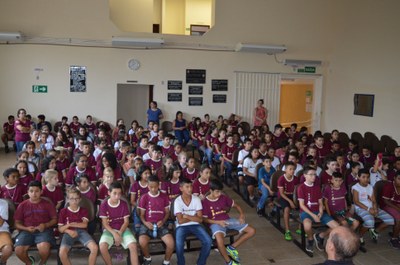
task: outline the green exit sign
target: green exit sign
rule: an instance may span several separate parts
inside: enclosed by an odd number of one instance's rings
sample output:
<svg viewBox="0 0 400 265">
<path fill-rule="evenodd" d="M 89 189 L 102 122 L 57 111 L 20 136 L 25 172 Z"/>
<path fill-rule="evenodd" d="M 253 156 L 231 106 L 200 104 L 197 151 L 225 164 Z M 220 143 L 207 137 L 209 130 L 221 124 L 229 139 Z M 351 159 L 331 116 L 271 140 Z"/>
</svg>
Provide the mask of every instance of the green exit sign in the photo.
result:
<svg viewBox="0 0 400 265">
<path fill-rule="evenodd" d="M 46 85 L 33 85 L 32 88 L 32 92 L 35 93 L 47 93 L 48 91 L 48 86 Z"/>
<path fill-rule="evenodd" d="M 299 73 L 316 73 L 316 68 L 317 67 L 307 66 L 303 68 L 298 68 L 297 71 Z"/>
</svg>

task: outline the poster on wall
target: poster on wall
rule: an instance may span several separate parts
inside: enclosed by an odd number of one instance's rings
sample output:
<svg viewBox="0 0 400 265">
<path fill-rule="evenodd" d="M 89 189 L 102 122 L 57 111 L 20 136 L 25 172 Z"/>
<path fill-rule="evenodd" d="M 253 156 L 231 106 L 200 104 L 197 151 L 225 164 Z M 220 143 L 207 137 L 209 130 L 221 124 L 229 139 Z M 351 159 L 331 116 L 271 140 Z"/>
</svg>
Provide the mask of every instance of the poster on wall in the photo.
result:
<svg viewBox="0 0 400 265">
<path fill-rule="evenodd" d="M 213 79 L 212 82 L 212 91 L 228 91 L 228 80 L 224 79 Z"/>
<path fill-rule="evenodd" d="M 203 93 L 203 86 L 189 86 L 189 95 L 202 95 Z"/>
<path fill-rule="evenodd" d="M 168 90 L 182 90 L 182 81 L 176 80 L 168 80 Z"/>
<path fill-rule="evenodd" d="M 87 87 L 86 84 L 86 67 L 82 66 L 70 66 L 70 92 L 86 92 Z"/>
<path fill-rule="evenodd" d="M 168 102 L 181 102 L 182 100 L 182 93 L 168 93 Z"/>
<path fill-rule="evenodd" d="M 189 106 L 202 106 L 203 104 L 203 97 L 189 97 Z"/>
<path fill-rule="evenodd" d="M 206 70 L 200 69 L 186 69 L 186 83 L 189 84 L 205 84 L 206 82 Z"/>
<path fill-rule="evenodd" d="M 227 101 L 227 96 L 223 94 L 214 94 L 213 97 L 213 103 L 226 103 Z"/>
</svg>

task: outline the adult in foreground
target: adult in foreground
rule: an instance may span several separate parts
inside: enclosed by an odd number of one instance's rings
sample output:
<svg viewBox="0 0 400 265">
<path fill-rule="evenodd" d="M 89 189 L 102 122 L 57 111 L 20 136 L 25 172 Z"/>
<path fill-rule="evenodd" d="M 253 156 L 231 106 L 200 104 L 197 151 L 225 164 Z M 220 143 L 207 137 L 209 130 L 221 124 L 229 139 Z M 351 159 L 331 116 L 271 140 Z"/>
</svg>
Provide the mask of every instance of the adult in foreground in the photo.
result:
<svg viewBox="0 0 400 265">
<path fill-rule="evenodd" d="M 327 241 L 325 249 L 327 254 L 327 259 L 324 263 L 316 264 L 319 265 L 333 265 L 337 264 L 344 265 L 353 265 L 352 259 L 357 253 L 359 249 L 360 243 L 359 237 L 349 228 L 344 226 L 340 226 L 333 229 L 332 230 Z"/>
<path fill-rule="evenodd" d="M 17 118 L 14 124 L 15 134 L 15 139 L 17 151 L 18 154 L 22 150 L 25 143 L 30 140 L 30 132 L 33 128 L 33 126 L 30 120 L 28 120 L 26 114 L 26 110 L 21 108 L 17 112 Z"/>
</svg>

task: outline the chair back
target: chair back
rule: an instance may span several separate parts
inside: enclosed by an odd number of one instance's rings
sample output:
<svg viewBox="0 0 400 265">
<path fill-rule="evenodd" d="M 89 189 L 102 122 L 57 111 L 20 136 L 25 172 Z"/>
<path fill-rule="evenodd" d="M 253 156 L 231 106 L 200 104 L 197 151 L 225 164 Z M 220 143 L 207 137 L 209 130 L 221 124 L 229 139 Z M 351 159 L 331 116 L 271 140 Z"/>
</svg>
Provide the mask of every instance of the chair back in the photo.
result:
<svg viewBox="0 0 400 265">
<path fill-rule="evenodd" d="M 14 216 L 16 209 L 16 207 L 14 203 L 11 199 L 0 199 L 6 202 L 8 206 L 8 220 L 6 220 L 9 226 L 10 230 L 10 231 L 14 229 L 15 227 L 14 228 L 15 223 Z"/>
<path fill-rule="evenodd" d="M 276 193 L 277 191 L 278 193 L 278 189 L 277 185 L 279 184 L 277 184 L 279 177 L 281 177 L 284 173 L 284 171 L 278 170 L 272 174 L 270 182 L 270 187 L 272 191 Z"/>
</svg>

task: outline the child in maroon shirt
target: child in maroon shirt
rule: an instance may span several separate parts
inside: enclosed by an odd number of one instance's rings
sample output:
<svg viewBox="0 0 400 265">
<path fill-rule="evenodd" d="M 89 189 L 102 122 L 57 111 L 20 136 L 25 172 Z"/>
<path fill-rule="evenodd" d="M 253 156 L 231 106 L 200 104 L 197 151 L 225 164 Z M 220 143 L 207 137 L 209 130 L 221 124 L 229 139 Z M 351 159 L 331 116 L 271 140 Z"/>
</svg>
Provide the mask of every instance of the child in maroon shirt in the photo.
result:
<svg viewBox="0 0 400 265">
<path fill-rule="evenodd" d="M 322 171 L 319 177 L 321 181 L 322 186 L 328 185 L 331 183 L 332 175 L 333 173 L 337 171 L 338 167 L 337 160 L 332 157 L 330 157 L 326 159 L 326 170 Z"/>
<path fill-rule="evenodd" d="M 204 199 L 207 192 L 209 191 L 210 187 L 211 168 L 208 167 L 208 165 L 203 165 L 200 170 L 200 174 L 199 178 L 194 181 L 193 184 L 193 192 L 192 190 L 193 195 L 197 196 L 202 200 Z"/>
<path fill-rule="evenodd" d="M 255 229 L 251 226 L 245 223 L 245 218 L 244 213 L 240 206 L 234 202 L 231 198 L 222 193 L 223 185 L 219 180 L 212 180 L 210 184 L 210 194 L 205 197 L 202 201 L 204 222 L 210 225 L 210 228 L 212 233 L 212 237 L 216 239 L 218 249 L 226 264 L 238 264 L 240 261 L 239 255 L 237 248 L 255 235 Z M 236 230 L 241 234 L 240 239 L 229 245 L 225 249 L 224 241 L 224 237 L 228 229 Z M 231 208 L 235 208 L 239 213 L 239 219 L 231 218 L 227 213 Z"/>
<path fill-rule="evenodd" d="M 88 178 L 89 181 L 94 185 L 96 185 L 97 179 L 95 172 L 92 168 L 86 166 L 88 161 L 86 156 L 81 153 L 77 153 L 74 158 L 76 165 L 75 167 L 71 167 L 67 174 L 67 176 L 65 182 L 67 186 L 71 186 L 75 185 L 75 178 L 79 175 L 85 174 Z"/>
<path fill-rule="evenodd" d="M 142 222 L 139 233 L 139 242 L 144 258 L 144 264 L 150 264 L 151 260 L 149 249 L 149 240 L 155 236 L 162 239 L 166 246 L 163 265 L 169 263 L 174 250 L 174 239 L 167 227 L 167 221 L 170 215 L 169 206 L 170 202 L 167 196 L 159 190 L 159 180 L 157 176 L 154 175 L 149 177 L 148 184 L 149 192 L 142 196 L 139 202 L 140 218 Z"/>
<path fill-rule="evenodd" d="M 111 184 L 112 183 L 114 182 L 114 173 L 111 167 L 108 167 L 104 169 L 103 174 L 103 182 L 98 189 L 97 196 L 98 201 L 101 203 L 108 195 L 108 191 Z"/>
<path fill-rule="evenodd" d="M 56 207 L 57 212 L 58 211 L 62 205 L 64 201 L 64 194 L 62 188 L 59 186 L 58 173 L 55 169 L 49 169 L 45 171 L 44 178 L 46 185 L 43 187 L 42 196 L 50 199 Z"/>
<path fill-rule="evenodd" d="M 77 185 L 77 189 L 81 192 L 81 195 L 85 197 L 91 201 L 94 205 L 96 202 L 96 192 L 91 186 L 87 175 L 83 174 L 81 174 L 75 178 L 75 181 Z"/>
<path fill-rule="evenodd" d="M 98 246 L 91 236 L 88 234 L 87 229 L 89 221 L 88 210 L 84 208 L 79 206 L 81 195 L 79 191 L 75 188 L 70 188 L 67 192 L 68 207 L 61 209 L 58 220 L 58 226 L 59 232 L 64 234 L 61 243 L 59 255 L 61 260 L 62 264 L 71 264 L 71 263 L 68 257 L 69 251 L 73 244 L 78 241 L 90 250 L 90 253 L 88 259 L 88 265 L 94 265 L 96 262 L 98 250 Z"/>
<path fill-rule="evenodd" d="M 285 172 L 278 180 L 277 186 L 279 191 L 278 194 L 278 198 L 279 198 L 278 202 L 284 210 L 285 237 L 285 240 L 291 241 L 292 239 L 291 233 L 289 229 L 289 221 L 290 211 L 297 208 L 293 200 L 293 195 L 295 187 L 298 183 L 298 178 L 294 176 L 295 166 L 294 162 L 286 162 L 284 166 L 285 166 Z"/>
<path fill-rule="evenodd" d="M 104 200 L 100 206 L 99 211 L 99 216 L 102 221 L 103 231 L 99 243 L 101 254 L 106 265 L 112 265 L 112 260 L 109 251 L 112 245 L 121 246 L 125 249 L 129 249 L 130 257 L 130 261 L 132 265 L 139 265 L 138 259 L 137 246 L 136 240 L 128 226 L 129 226 L 129 217 L 130 215 L 127 201 L 121 200 L 122 192 L 122 186 L 119 182 L 115 182 L 110 185 L 109 192 L 109 199 Z"/>
<path fill-rule="evenodd" d="M 138 171 L 138 173 L 137 180 L 132 184 L 130 192 L 130 201 L 132 208 L 132 214 L 134 223 L 134 227 L 137 232 L 139 231 L 140 225 L 140 219 L 137 213 L 136 207 L 141 198 L 144 194 L 148 193 L 148 178 L 150 177 L 151 173 L 151 169 L 147 166 L 141 166 Z"/>
<path fill-rule="evenodd" d="M 324 213 L 323 206 L 321 188 L 314 184 L 316 176 L 316 170 L 312 168 L 304 169 L 305 182 L 298 187 L 297 192 L 299 202 L 300 212 L 300 217 L 304 227 L 308 240 L 306 247 L 306 251 L 313 253 L 314 240 L 316 241 L 316 245 L 318 250 L 323 251 L 324 247 L 323 243 L 324 239 L 329 233 L 330 229 L 324 232 L 317 233 L 313 235 L 312 228 L 312 222 L 321 223 L 327 226 L 332 229 L 340 225 L 334 220 L 328 214 Z"/>
<path fill-rule="evenodd" d="M 27 162 L 23 160 L 19 160 L 15 166 L 19 173 L 19 183 L 26 187 L 27 189 L 28 184 L 34 179 L 31 173 L 29 173 L 28 169 L 29 167 Z"/>
<path fill-rule="evenodd" d="M 53 233 L 52 227 L 57 224 L 57 214 L 54 205 L 50 202 L 41 198 L 42 184 L 37 181 L 32 181 L 28 187 L 28 191 L 29 199 L 22 202 L 18 207 L 14 215 L 15 226 L 20 232 L 17 237 L 15 243 L 15 252 L 17 256 L 23 263 L 28 264 L 34 263 L 34 259 L 28 255 L 28 250 L 31 245 L 36 244 L 42 265 L 46 263 L 50 255 L 50 247 L 55 243 Z"/>
<path fill-rule="evenodd" d="M 400 233 L 400 172 L 397 173 L 393 181 L 386 183 L 383 189 L 382 194 L 382 209 L 388 213 L 394 218 L 395 222 L 393 229 L 393 234 L 389 242 L 393 247 L 399 249 L 400 247 L 399 237 Z"/>
<path fill-rule="evenodd" d="M 188 179 L 192 181 L 192 182 L 196 180 L 197 179 L 199 175 L 199 171 L 195 166 L 195 159 L 192 157 L 188 159 L 187 163 L 187 167 L 183 169 L 183 177 Z"/>
<path fill-rule="evenodd" d="M 180 182 L 182 178 L 182 172 L 179 166 L 177 165 L 172 165 L 171 170 L 170 168 L 171 173 L 168 177 L 161 185 L 161 190 L 162 192 L 167 194 L 171 202 L 173 200 L 180 195 L 181 195 L 180 186 Z"/>
<path fill-rule="evenodd" d="M 13 168 L 9 168 L 4 171 L 3 175 L 5 179 L 6 183 L 5 185 L 1 187 L 0 198 L 9 199 L 13 201 L 16 207 L 17 206 L 23 201 L 23 197 L 26 193 L 27 189 L 24 185 L 20 184 L 19 183 L 19 172 L 17 169 Z"/>
<path fill-rule="evenodd" d="M 323 198 L 325 209 L 329 215 L 333 217 L 336 221 L 342 225 L 349 226 L 355 231 L 359 225 L 359 221 L 353 218 L 353 215 L 349 211 L 346 200 L 347 190 L 343 182 L 343 175 L 338 172 L 334 172 L 330 181 L 332 184 L 326 186 L 323 192 Z"/>
</svg>

